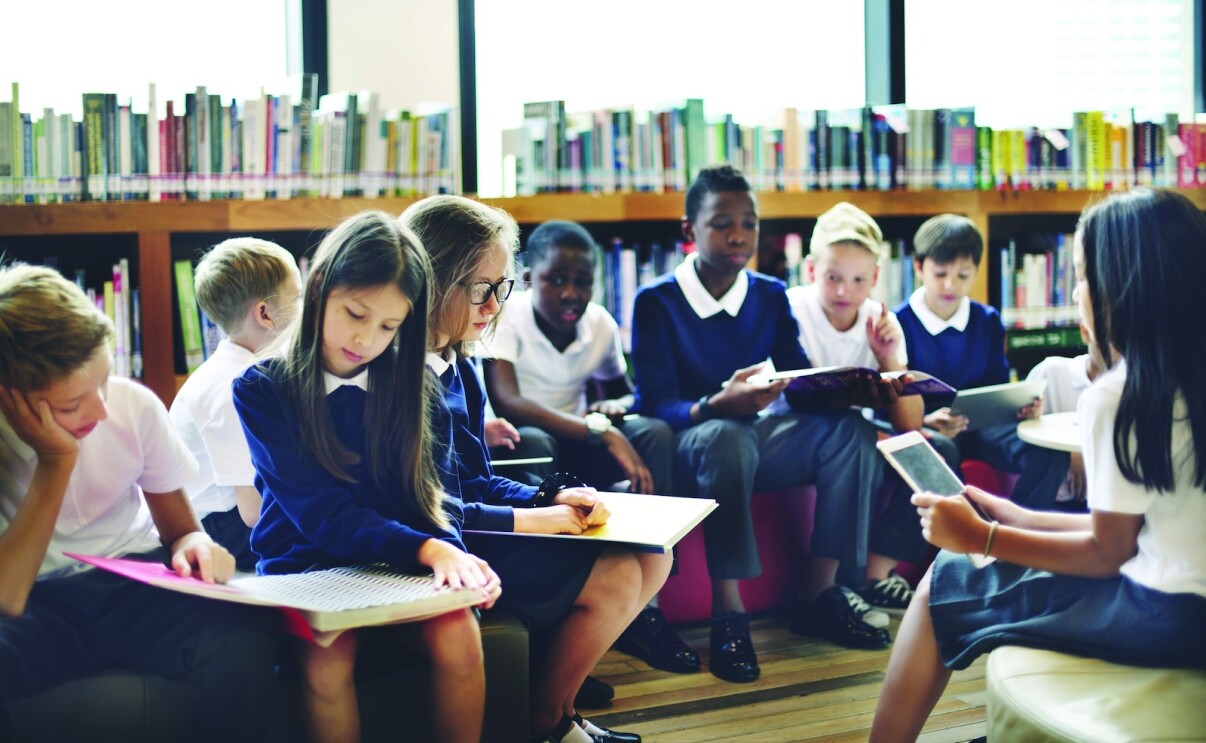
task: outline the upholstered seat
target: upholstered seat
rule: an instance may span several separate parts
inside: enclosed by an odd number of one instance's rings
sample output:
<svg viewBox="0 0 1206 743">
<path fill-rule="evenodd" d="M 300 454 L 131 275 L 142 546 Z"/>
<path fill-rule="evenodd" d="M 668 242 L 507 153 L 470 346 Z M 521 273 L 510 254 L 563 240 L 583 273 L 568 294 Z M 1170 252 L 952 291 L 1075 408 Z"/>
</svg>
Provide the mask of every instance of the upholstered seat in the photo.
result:
<svg viewBox="0 0 1206 743">
<path fill-rule="evenodd" d="M 1109 742 L 1206 740 L 1206 670 L 1178 670 L 1132 667 L 1045 650 L 1008 646 L 992 651 L 987 666 L 988 716 L 988 737 L 990 741 L 1026 742 L 1030 741 Z"/>
</svg>

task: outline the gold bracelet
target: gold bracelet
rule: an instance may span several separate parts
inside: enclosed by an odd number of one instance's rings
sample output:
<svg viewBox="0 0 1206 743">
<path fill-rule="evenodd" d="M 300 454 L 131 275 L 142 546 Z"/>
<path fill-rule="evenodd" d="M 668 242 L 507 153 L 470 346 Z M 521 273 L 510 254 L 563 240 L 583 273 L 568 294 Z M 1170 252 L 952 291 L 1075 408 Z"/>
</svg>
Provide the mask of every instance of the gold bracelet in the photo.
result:
<svg viewBox="0 0 1206 743">
<path fill-rule="evenodd" d="M 989 556 L 993 545 L 999 523 L 998 521 L 993 520 L 990 525 L 985 548 L 983 553 L 985 557 Z"/>
</svg>

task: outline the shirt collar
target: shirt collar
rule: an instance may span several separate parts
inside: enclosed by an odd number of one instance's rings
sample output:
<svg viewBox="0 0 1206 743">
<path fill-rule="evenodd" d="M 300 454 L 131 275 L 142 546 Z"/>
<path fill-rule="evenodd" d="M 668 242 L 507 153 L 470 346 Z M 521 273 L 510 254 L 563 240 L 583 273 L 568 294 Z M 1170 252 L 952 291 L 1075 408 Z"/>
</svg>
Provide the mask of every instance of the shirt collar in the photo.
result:
<svg viewBox="0 0 1206 743">
<path fill-rule="evenodd" d="M 426 357 L 427 364 L 435 373 L 437 377 L 443 377 L 444 373 L 451 367 L 455 375 L 455 366 L 451 360 L 445 358 L 440 354 L 433 352 L 429 352 Z"/>
<path fill-rule="evenodd" d="M 350 378 L 342 378 L 328 372 L 324 372 L 324 382 L 326 394 L 329 395 L 338 389 L 343 386 L 354 386 L 368 392 L 368 369 L 364 368 L 361 372 Z"/>
<path fill-rule="evenodd" d="M 714 298 L 703 285 L 695 268 L 697 254 L 692 253 L 674 271 L 675 278 L 689 305 L 701 319 L 706 319 L 723 311 L 734 317 L 739 313 L 748 292 L 747 270 L 743 269 L 731 288 L 718 299 Z"/>
<path fill-rule="evenodd" d="M 927 331 L 932 335 L 937 335 L 948 328 L 953 328 L 962 333 L 966 329 L 970 316 L 970 299 L 966 296 L 962 298 L 956 311 L 949 320 L 945 320 L 936 315 L 924 301 L 924 287 L 918 287 L 910 297 L 909 304 Z"/>
</svg>

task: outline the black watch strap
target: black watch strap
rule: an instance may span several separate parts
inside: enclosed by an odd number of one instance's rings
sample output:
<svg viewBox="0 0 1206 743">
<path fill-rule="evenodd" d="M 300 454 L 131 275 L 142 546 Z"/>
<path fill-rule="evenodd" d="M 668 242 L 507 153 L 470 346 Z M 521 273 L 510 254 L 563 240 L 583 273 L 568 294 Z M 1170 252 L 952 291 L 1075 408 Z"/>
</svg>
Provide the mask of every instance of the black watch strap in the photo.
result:
<svg viewBox="0 0 1206 743">
<path fill-rule="evenodd" d="M 716 413 L 715 409 L 710 402 L 710 395 L 703 395 L 698 401 L 698 413 L 700 422 L 710 420 L 716 417 Z"/>
<path fill-rule="evenodd" d="M 586 486 L 580 478 L 568 473 L 561 472 L 551 474 L 545 477 L 538 487 L 532 507 L 543 507 L 551 505 L 557 493 L 566 488 Z"/>
</svg>

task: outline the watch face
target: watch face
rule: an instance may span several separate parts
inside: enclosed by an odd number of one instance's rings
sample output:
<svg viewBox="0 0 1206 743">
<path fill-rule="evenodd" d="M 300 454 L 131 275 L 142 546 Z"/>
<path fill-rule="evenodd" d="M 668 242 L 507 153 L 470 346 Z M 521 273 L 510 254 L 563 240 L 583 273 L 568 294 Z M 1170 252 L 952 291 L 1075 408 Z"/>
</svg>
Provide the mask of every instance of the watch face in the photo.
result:
<svg viewBox="0 0 1206 743">
<path fill-rule="evenodd" d="M 589 431 L 593 433 L 601 434 L 609 429 L 610 425 L 610 421 L 605 415 L 598 413 L 590 413 L 585 418 L 585 422 Z"/>
</svg>

